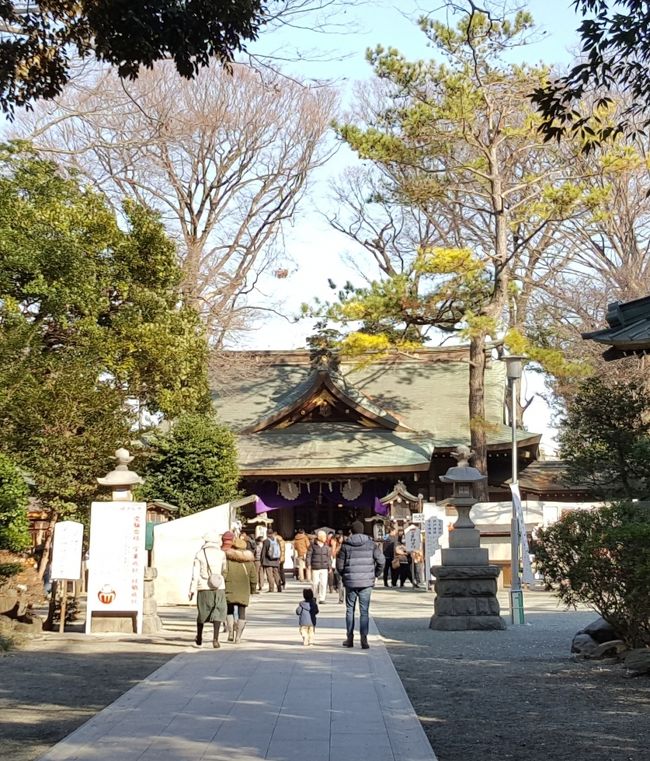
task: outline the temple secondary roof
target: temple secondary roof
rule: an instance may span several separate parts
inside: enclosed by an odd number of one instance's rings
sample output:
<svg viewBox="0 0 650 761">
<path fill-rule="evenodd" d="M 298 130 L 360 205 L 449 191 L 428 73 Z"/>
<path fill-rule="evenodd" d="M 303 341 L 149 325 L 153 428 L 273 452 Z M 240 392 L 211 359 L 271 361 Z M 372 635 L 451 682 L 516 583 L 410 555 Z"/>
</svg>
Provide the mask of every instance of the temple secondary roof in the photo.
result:
<svg viewBox="0 0 650 761">
<path fill-rule="evenodd" d="M 426 434 L 400 433 L 390 430 L 370 429 L 344 424 L 331 424 L 324 427 L 304 424 L 298 424 L 288 429 L 263 431 L 259 433 L 241 435 L 238 439 L 238 449 L 240 472 L 242 476 L 288 475 L 391 472 L 411 472 L 428 470 L 434 446 L 432 437 Z"/>
<path fill-rule="evenodd" d="M 465 346 L 439 349 L 421 349 L 407 355 L 399 352 L 372 362 L 342 361 L 337 369 L 313 364 L 307 351 L 228 352 L 213 380 L 213 397 L 219 418 L 238 433 L 239 462 L 242 476 L 317 473 L 408 471 L 427 470 L 433 451 L 448 450 L 470 441 L 468 406 L 468 354 Z M 485 396 L 488 450 L 510 448 L 511 429 L 502 422 L 506 381 L 503 362 L 487 362 Z M 517 437 L 520 442 L 537 443 L 540 436 L 520 430 Z"/>
<path fill-rule="evenodd" d="M 626 302 L 613 302 L 608 305 L 606 319 L 610 327 L 582 334 L 583 339 L 591 340 L 610 345 L 610 348 L 603 353 L 604 360 L 608 361 L 619 359 L 632 354 L 644 354 L 650 352 L 650 296 Z"/>
</svg>

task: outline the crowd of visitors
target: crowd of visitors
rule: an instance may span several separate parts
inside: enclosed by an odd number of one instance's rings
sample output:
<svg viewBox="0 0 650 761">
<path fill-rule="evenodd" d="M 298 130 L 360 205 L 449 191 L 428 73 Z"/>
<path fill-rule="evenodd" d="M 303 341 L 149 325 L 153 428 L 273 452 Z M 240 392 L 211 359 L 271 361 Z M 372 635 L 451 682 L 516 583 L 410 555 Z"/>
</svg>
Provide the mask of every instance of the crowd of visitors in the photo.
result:
<svg viewBox="0 0 650 761">
<path fill-rule="evenodd" d="M 302 597 L 296 610 L 299 621 L 299 631 L 304 645 L 314 645 L 318 606 L 326 602 L 328 593 L 337 593 L 338 604 L 346 603 L 346 636 L 343 647 L 354 647 L 355 616 L 358 607 L 360 644 L 363 649 L 368 649 L 369 606 L 375 579 L 383 577 L 384 586 L 403 587 L 407 581 L 416 589 L 426 582 L 423 572 L 422 554 L 418 551 L 407 552 L 403 532 L 393 528 L 381 543 L 364 533 L 364 524 L 355 520 L 348 534 L 320 529 L 311 537 L 302 529 L 298 529 L 292 543 L 286 542 L 279 532 L 269 529 L 261 536 L 253 538 L 244 530 L 237 536 L 232 532 L 206 534 L 202 546 L 195 556 L 189 595 L 191 601 L 196 595 L 197 617 L 196 647 L 202 647 L 204 625 L 212 624 L 212 646 L 220 648 L 219 636 L 223 625 L 227 631 L 229 643 L 240 644 L 246 624 L 246 614 L 251 595 L 263 592 L 283 592 L 286 587 L 285 564 L 289 550 L 295 579 L 311 586 L 303 588 Z"/>
</svg>

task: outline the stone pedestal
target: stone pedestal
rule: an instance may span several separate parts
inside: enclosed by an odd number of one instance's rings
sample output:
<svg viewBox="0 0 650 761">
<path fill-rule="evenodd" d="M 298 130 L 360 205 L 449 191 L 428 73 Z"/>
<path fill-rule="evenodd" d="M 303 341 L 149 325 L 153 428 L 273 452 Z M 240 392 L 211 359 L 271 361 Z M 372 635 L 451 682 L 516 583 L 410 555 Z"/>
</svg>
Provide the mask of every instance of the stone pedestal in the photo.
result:
<svg viewBox="0 0 650 761">
<path fill-rule="evenodd" d="M 450 468 L 445 475 L 440 477 L 442 482 L 453 484 L 454 496 L 445 502 L 457 509 L 458 517 L 449 536 L 449 547 L 442 550 L 441 555 L 442 565 L 431 568 L 431 573 L 436 579 L 434 587 L 436 594 L 433 613 L 429 627 L 434 630 L 451 631 L 474 630 L 502 630 L 507 627 L 500 615 L 500 608 L 497 597 L 497 581 L 501 568 L 489 564 L 488 550 L 480 547 L 480 534 L 470 517 L 471 508 L 476 502 L 473 485 L 486 479 L 476 468 L 469 466 L 468 458 L 472 455 L 468 447 L 459 446 L 454 456 L 459 460 L 458 466 Z"/>
<path fill-rule="evenodd" d="M 144 573 L 144 588 L 143 611 L 142 634 L 154 634 L 163 630 L 162 622 L 157 613 L 157 604 L 155 599 L 154 580 L 157 575 L 157 568 L 147 567 Z"/>
<path fill-rule="evenodd" d="M 497 598 L 497 579 L 500 573 L 499 566 L 486 565 L 448 566 L 438 566 L 430 569 L 436 580 L 434 587 L 436 594 L 434 605 L 434 613 L 431 618 L 429 628 L 444 631 L 481 630 L 501 630 L 507 628 L 500 614 L 500 607 Z"/>
</svg>

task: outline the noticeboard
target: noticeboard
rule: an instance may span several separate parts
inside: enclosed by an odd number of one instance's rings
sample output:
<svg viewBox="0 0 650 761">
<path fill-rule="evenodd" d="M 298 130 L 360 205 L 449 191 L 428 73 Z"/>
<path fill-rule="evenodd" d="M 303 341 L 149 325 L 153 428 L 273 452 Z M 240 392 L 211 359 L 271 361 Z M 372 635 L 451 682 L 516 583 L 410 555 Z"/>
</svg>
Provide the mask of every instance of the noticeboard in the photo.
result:
<svg viewBox="0 0 650 761">
<path fill-rule="evenodd" d="M 142 633 L 142 616 L 145 558 L 146 504 L 138 502 L 94 502 L 91 506 L 90 541 L 89 547 L 86 634 L 91 632 L 92 613 L 136 615 L 136 633 Z"/>
<path fill-rule="evenodd" d="M 404 542 L 407 552 L 411 553 L 412 552 L 421 549 L 421 530 L 417 527 L 413 526 L 406 531 L 404 535 Z"/>
<path fill-rule="evenodd" d="M 62 521 L 55 524 L 54 530 L 52 550 L 51 576 L 52 580 L 71 580 L 75 581 L 81 578 L 81 567 L 83 536 L 83 524 L 75 521 Z"/>
</svg>

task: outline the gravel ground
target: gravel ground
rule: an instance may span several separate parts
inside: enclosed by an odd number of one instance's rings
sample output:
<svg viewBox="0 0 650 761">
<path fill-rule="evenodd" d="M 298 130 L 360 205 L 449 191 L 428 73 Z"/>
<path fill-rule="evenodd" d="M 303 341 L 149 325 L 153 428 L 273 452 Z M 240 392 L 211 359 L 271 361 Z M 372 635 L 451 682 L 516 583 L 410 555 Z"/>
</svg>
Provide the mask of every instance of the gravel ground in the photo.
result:
<svg viewBox="0 0 650 761">
<path fill-rule="evenodd" d="M 527 594 L 528 624 L 499 632 L 433 632 L 427 628 L 433 605 L 432 593 L 378 588 L 373 595 L 371 610 L 395 665 L 439 761 L 487 761 L 507 759 L 518 761 L 650 761 L 650 677 L 626 679 L 621 665 L 607 662 L 573 662 L 568 651 L 573 634 L 596 617 L 591 611 L 569 612 L 559 610 L 553 598 L 540 592 Z M 167 629 L 164 636 L 133 639 L 117 635 L 86 637 L 80 634 L 48 634 L 19 651 L 0 656 L 0 760 L 31 761 L 191 643 L 194 629 L 192 608 L 163 609 L 161 613 Z"/>
<path fill-rule="evenodd" d="M 428 621 L 433 609 L 433 594 L 414 590 L 377 589 L 373 597 L 371 611 L 393 661 L 439 761 L 483 761 L 494 759 L 511 759 L 518 761 L 644 761 L 650 758 L 650 678 L 627 678 L 620 663 L 571 660 L 570 646 L 573 634 L 598 617 L 591 611 L 563 611 L 553 597 L 543 592 L 526 593 L 527 624 L 493 632 L 441 632 L 428 630 Z M 501 609 L 507 612 L 505 597 Z"/>
</svg>

